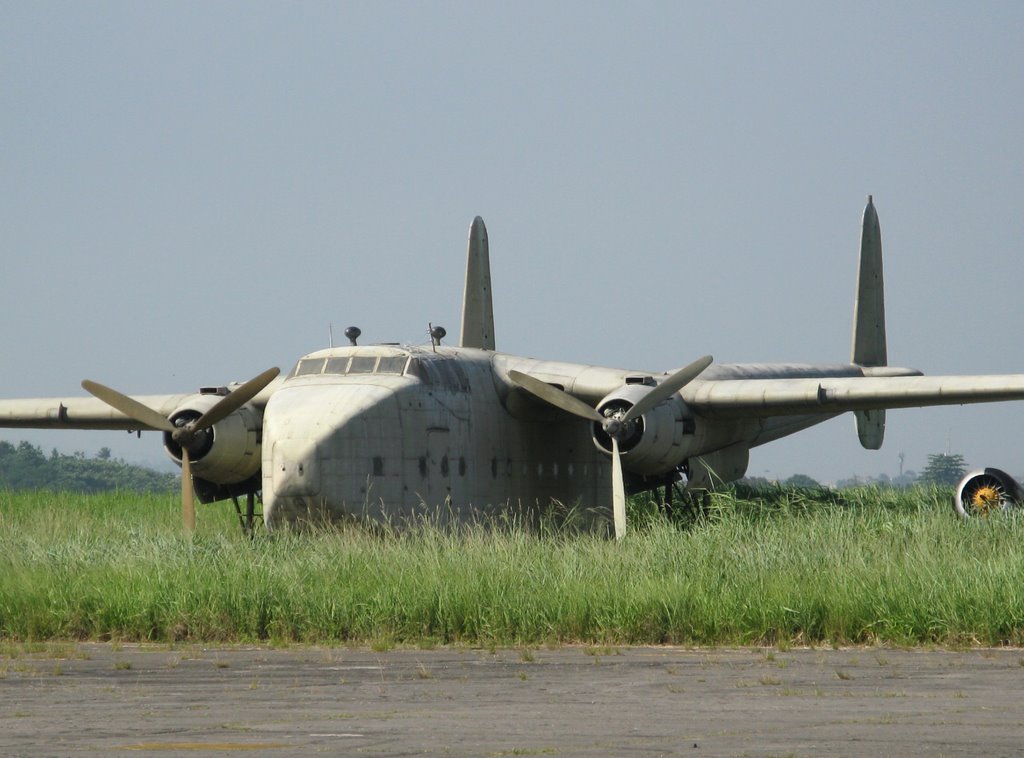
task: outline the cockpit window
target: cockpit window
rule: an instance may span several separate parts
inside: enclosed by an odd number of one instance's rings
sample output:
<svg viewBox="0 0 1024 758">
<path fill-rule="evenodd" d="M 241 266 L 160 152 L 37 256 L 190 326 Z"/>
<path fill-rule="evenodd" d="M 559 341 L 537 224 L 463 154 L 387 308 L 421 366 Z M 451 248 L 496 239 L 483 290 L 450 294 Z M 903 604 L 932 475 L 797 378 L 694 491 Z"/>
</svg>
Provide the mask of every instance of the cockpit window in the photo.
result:
<svg viewBox="0 0 1024 758">
<path fill-rule="evenodd" d="M 294 375 L 299 376 L 319 374 L 323 371 L 325 361 L 322 357 L 317 359 L 308 359 L 300 360 L 295 370 Z"/>
<path fill-rule="evenodd" d="M 415 377 L 425 384 L 431 384 L 431 379 L 424 368 L 423 363 L 420 359 L 413 357 L 410 360 L 405 373 L 409 376 Z"/>
<path fill-rule="evenodd" d="M 402 375 L 407 359 L 405 356 L 395 356 L 393 357 L 381 357 L 376 370 L 377 374 L 387 374 Z"/>
<path fill-rule="evenodd" d="M 293 371 L 292 376 L 300 376 L 324 374 L 333 375 L 373 374 L 402 375 L 405 371 L 409 356 L 383 356 L 379 358 L 375 356 L 360 356 L 339 356 L 327 358 L 308 358 L 300 360 Z M 410 364 L 410 373 L 415 373 L 415 368 Z M 417 363 L 413 359 L 412 364 Z"/>
<path fill-rule="evenodd" d="M 342 375 L 347 373 L 350 360 L 348 356 L 343 357 L 328 358 L 325 373 L 330 374 L 340 374 Z"/>
<path fill-rule="evenodd" d="M 349 374 L 366 374 L 373 373 L 378 359 L 374 356 L 354 356 L 351 360 L 351 364 L 348 371 Z"/>
</svg>

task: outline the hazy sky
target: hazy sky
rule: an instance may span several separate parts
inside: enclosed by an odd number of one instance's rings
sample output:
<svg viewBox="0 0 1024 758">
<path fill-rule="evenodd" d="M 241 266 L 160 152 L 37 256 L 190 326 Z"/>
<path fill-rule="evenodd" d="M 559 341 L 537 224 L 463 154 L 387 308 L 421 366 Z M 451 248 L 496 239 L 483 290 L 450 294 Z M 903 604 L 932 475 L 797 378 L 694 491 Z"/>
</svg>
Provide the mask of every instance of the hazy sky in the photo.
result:
<svg viewBox="0 0 1024 758">
<path fill-rule="evenodd" d="M 248 377 L 327 345 L 329 324 L 361 326 L 365 341 L 424 342 L 429 320 L 457 336 L 468 224 L 479 213 L 489 226 L 498 349 L 538 357 L 656 371 L 676 368 L 708 352 L 719 361 L 848 361 L 860 219 L 866 195 L 873 193 L 883 229 L 890 362 L 934 374 L 1022 372 L 1024 236 L 1024 3 L 1002 3 L 512 3 L 6 2 L 0 3 L 0 368 L 1 397 L 80 395 L 80 379 L 91 378 L 133 393 L 177 392 Z M 853 474 L 897 473 L 899 451 L 919 471 L 930 452 L 962 452 L 970 463 L 1024 472 L 1024 404 L 891 411 L 883 450 L 862 451 L 849 416 L 752 452 L 750 475 L 805 473 L 826 480 Z M 92 453 L 104 445 L 128 460 L 161 460 L 158 434 L 7 432 L 0 438 Z"/>
</svg>

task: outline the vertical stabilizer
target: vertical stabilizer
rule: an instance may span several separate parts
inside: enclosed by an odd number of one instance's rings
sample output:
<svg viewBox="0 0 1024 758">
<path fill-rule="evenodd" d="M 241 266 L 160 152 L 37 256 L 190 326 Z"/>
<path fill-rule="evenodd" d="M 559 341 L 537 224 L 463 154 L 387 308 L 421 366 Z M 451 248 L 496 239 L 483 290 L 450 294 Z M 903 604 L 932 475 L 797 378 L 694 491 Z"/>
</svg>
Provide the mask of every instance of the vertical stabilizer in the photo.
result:
<svg viewBox="0 0 1024 758">
<path fill-rule="evenodd" d="M 460 340 L 460 346 L 490 350 L 495 350 L 495 346 L 488 238 L 486 228 L 481 217 L 477 216 L 470 227 L 467 254 L 467 261 Z"/>
<path fill-rule="evenodd" d="M 863 217 L 858 279 L 855 303 L 852 352 L 851 362 L 864 367 L 877 367 L 887 365 L 882 258 L 879 221 L 870 195 Z M 883 442 L 885 419 L 885 410 L 855 411 L 858 435 L 862 446 L 867 449 L 879 449 Z"/>
<path fill-rule="evenodd" d="M 855 301 L 853 343 L 851 362 L 861 366 L 874 367 L 887 365 L 882 258 L 879 221 L 870 195 L 863 218 L 858 281 Z"/>
</svg>

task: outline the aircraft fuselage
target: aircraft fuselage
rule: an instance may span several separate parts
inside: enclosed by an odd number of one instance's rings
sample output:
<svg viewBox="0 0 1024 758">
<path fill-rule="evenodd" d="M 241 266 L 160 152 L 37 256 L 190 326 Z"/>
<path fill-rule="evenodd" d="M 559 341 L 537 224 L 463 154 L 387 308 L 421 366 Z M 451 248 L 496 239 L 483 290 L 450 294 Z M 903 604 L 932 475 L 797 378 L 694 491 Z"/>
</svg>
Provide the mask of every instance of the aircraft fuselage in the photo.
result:
<svg viewBox="0 0 1024 758">
<path fill-rule="evenodd" d="M 607 515 L 611 494 L 610 455 L 596 443 L 591 425 L 542 403 L 507 381 L 509 369 L 526 370 L 597 405 L 613 385 L 645 387 L 653 380 L 642 372 L 532 359 L 470 348 L 376 346 L 331 348 L 306 355 L 274 391 L 265 408 L 262 431 L 262 493 L 268 526 L 362 518 L 391 521 L 429 512 L 445 518 L 549 506 L 553 500 L 589 513 Z M 658 408 L 668 418 L 656 458 L 646 464 L 653 478 L 645 479 L 643 449 L 623 451 L 631 491 L 670 482 L 691 458 L 729 449 L 743 456 L 728 478 L 744 473 L 748 449 L 830 418 L 824 415 L 708 422 L 690 413 L 678 395 Z M 721 379 L 766 375 L 791 376 L 850 374 L 857 367 L 713 366 L 708 372 Z M 645 437 L 658 438 L 656 421 L 650 413 Z"/>
<path fill-rule="evenodd" d="M 373 346 L 328 349 L 303 358 L 270 398 L 263 419 L 263 512 L 270 527 L 289 522 L 332 520 L 366 516 L 385 521 L 427 512 L 464 518 L 470 509 L 484 512 L 512 507 L 547 506 L 553 498 L 569 505 L 607 502 L 610 478 L 608 459 L 594 447 L 587 426 L 566 415 L 543 410 L 532 420 L 514 417 L 508 395 L 518 391 L 499 379 L 492 364 L 496 354 L 476 349 Z"/>
</svg>

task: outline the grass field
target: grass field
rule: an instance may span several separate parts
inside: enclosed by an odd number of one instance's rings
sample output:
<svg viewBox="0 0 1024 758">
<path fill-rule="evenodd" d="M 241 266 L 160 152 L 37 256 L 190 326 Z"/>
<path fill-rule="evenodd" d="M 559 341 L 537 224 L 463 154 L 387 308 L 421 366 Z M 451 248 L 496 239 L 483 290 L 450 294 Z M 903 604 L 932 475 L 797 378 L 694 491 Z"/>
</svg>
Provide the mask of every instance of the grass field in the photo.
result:
<svg viewBox="0 0 1024 758">
<path fill-rule="evenodd" d="M 670 521 L 642 501 L 631 504 L 632 531 L 622 543 L 550 526 L 527 532 L 517 528 L 472 526 L 454 532 L 429 526 L 388 534 L 351 527 L 334 531 L 244 539 L 229 503 L 202 507 L 195 537 L 182 535 L 176 497 L 0 492 L 0 639 L 11 642 L 51 640 L 342 642 L 375 646 L 461 644 L 497 646 L 578 642 L 595 645 L 642 644 L 763 644 L 1024 645 L 1024 512 L 1013 511 L 967 522 L 954 518 L 948 492 L 922 489 L 905 492 L 865 488 L 836 494 L 778 490 L 747 496 L 717 494 L 701 517 Z"/>
</svg>

